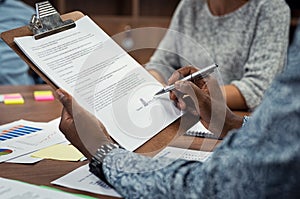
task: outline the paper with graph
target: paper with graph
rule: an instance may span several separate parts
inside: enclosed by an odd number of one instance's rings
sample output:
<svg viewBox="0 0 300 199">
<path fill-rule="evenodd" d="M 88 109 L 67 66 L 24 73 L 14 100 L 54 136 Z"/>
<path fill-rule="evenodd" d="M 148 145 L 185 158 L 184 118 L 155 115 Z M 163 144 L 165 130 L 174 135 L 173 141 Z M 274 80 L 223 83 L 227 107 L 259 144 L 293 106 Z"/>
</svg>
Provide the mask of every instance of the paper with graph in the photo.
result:
<svg viewBox="0 0 300 199">
<path fill-rule="evenodd" d="M 56 129 L 46 123 L 42 123 L 32 122 L 24 120 L 20 120 L 0 126 L 0 162 L 2 162 L 20 157 L 38 150 L 58 143 L 62 143 L 67 141 L 62 133 Z"/>
</svg>

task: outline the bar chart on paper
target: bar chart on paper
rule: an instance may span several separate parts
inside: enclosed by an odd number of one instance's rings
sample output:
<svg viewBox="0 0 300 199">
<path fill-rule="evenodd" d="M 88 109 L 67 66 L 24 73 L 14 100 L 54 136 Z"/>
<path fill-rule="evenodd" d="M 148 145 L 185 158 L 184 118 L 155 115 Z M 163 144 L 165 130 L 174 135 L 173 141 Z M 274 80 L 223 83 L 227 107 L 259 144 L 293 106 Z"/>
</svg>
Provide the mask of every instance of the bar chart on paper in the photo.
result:
<svg viewBox="0 0 300 199">
<path fill-rule="evenodd" d="M 0 141 L 6 141 L 6 140 L 15 138 L 34 133 L 39 131 L 43 129 L 29 126 L 21 125 L 16 125 L 18 126 L 14 126 L 7 129 L 1 130 L 0 137 Z"/>
<path fill-rule="evenodd" d="M 46 147 L 51 146 L 55 144 L 66 142 L 64 135 L 54 126 L 50 124 L 46 123 L 34 122 L 23 120 L 20 120 L 0 126 L 0 162 L 10 161 L 12 160 L 31 153 Z"/>
</svg>

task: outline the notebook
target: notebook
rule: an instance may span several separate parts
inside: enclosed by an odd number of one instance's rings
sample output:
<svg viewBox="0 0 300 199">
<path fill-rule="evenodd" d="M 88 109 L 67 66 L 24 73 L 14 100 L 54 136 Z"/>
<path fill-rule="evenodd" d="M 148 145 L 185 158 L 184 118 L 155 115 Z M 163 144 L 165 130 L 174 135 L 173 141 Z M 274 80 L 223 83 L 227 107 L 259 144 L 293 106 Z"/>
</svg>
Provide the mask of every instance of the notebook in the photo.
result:
<svg viewBox="0 0 300 199">
<path fill-rule="evenodd" d="M 223 139 L 221 138 L 216 136 L 211 132 L 203 126 L 203 125 L 200 121 L 198 122 L 193 126 L 189 129 L 188 129 L 184 135 L 198 137 L 206 138 L 217 139 Z"/>
</svg>

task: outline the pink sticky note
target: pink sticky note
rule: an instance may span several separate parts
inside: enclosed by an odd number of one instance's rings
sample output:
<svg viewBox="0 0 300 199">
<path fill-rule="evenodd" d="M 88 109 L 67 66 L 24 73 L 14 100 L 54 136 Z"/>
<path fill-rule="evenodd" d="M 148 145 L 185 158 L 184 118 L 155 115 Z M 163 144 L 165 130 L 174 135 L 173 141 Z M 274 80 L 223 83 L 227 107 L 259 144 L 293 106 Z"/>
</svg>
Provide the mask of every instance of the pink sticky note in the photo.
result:
<svg viewBox="0 0 300 199">
<path fill-rule="evenodd" d="M 10 94 L 5 94 L 3 98 L 4 98 L 4 104 L 24 104 L 24 100 L 21 94 L 19 93 L 12 93 Z"/>
<path fill-rule="evenodd" d="M 52 91 L 48 90 L 46 91 L 34 91 L 34 97 L 36 101 L 50 101 L 54 100 L 54 95 L 53 97 Z"/>
<path fill-rule="evenodd" d="M 49 96 L 45 95 L 47 96 L 35 96 L 35 100 L 38 101 L 50 101 L 54 100 L 54 96 L 52 95 L 47 95 Z"/>
<path fill-rule="evenodd" d="M 21 94 L 19 93 L 13 93 L 11 94 L 5 94 L 4 96 L 4 100 L 13 99 L 19 99 L 23 98 Z"/>
</svg>

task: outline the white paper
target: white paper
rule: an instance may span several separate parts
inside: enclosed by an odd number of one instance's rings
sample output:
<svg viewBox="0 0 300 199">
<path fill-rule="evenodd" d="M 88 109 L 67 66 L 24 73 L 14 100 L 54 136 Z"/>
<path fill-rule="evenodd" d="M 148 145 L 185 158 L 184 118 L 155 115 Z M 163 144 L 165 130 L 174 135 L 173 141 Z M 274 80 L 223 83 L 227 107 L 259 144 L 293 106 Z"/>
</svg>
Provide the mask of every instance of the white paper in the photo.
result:
<svg viewBox="0 0 300 199">
<path fill-rule="evenodd" d="M 38 162 L 44 159 L 42 158 L 35 158 L 31 157 L 31 152 L 30 154 L 24 155 L 21 156 L 7 161 L 5 162 L 11 163 L 26 164 L 33 164 Z"/>
<path fill-rule="evenodd" d="M 203 162 L 207 160 L 212 153 L 212 152 L 203 151 L 187 149 L 180 148 L 167 146 L 167 147 L 158 153 L 154 158 L 165 158 L 163 157 L 174 159 L 181 159 L 197 161 Z"/>
<path fill-rule="evenodd" d="M 97 177 L 91 173 L 89 172 L 89 168 L 88 164 L 83 166 L 82 166 L 62 177 L 58 179 L 51 182 L 51 184 L 53 184 L 70 188 L 89 192 L 104 195 L 119 197 L 121 197 L 117 192 L 102 181 Z"/>
<path fill-rule="evenodd" d="M 41 130 L 35 132 L 10 139 L 4 141 L 0 141 L 0 149 L 5 152 L 5 151 L 9 151 L 8 153 L 0 155 L 0 163 L 5 161 L 10 160 L 21 157 L 21 156 L 28 155 L 33 152 L 46 147 L 56 144 L 66 142 L 66 139 L 62 133 L 58 131 L 50 125 L 46 123 L 32 122 L 24 120 L 20 120 L 0 126 L 0 132 L 3 134 L 4 131 L 20 125 L 33 127 L 41 129 Z M 15 161 L 21 164 L 20 160 L 25 159 L 24 163 L 28 163 L 30 161 L 25 157 Z"/>
<path fill-rule="evenodd" d="M 76 27 L 44 38 L 36 41 L 32 36 L 15 38 L 15 42 L 32 61 L 37 66 L 56 84 L 73 95 L 79 103 L 103 122 L 103 123 L 111 137 L 128 150 L 133 151 L 178 118 L 182 114 L 173 105 L 170 101 L 167 94 L 161 96 L 153 99 L 154 94 L 162 88 L 162 85 L 154 78 L 139 64 L 131 57 L 92 21 L 89 17 L 86 16 L 76 21 Z"/>
<path fill-rule="evenodd" d="M 44 188 L 38 186 L 25 183 L 13 180 L 2 178 L 0 176 L 0 198 L 7 199 L 15 199 L 19 198 L 28 199 L 56 199 L 60 198 L 67 199 L 71 199 L 82 198 L 75 195 L 60 191 L 57 191 Z"/>
</svg>

